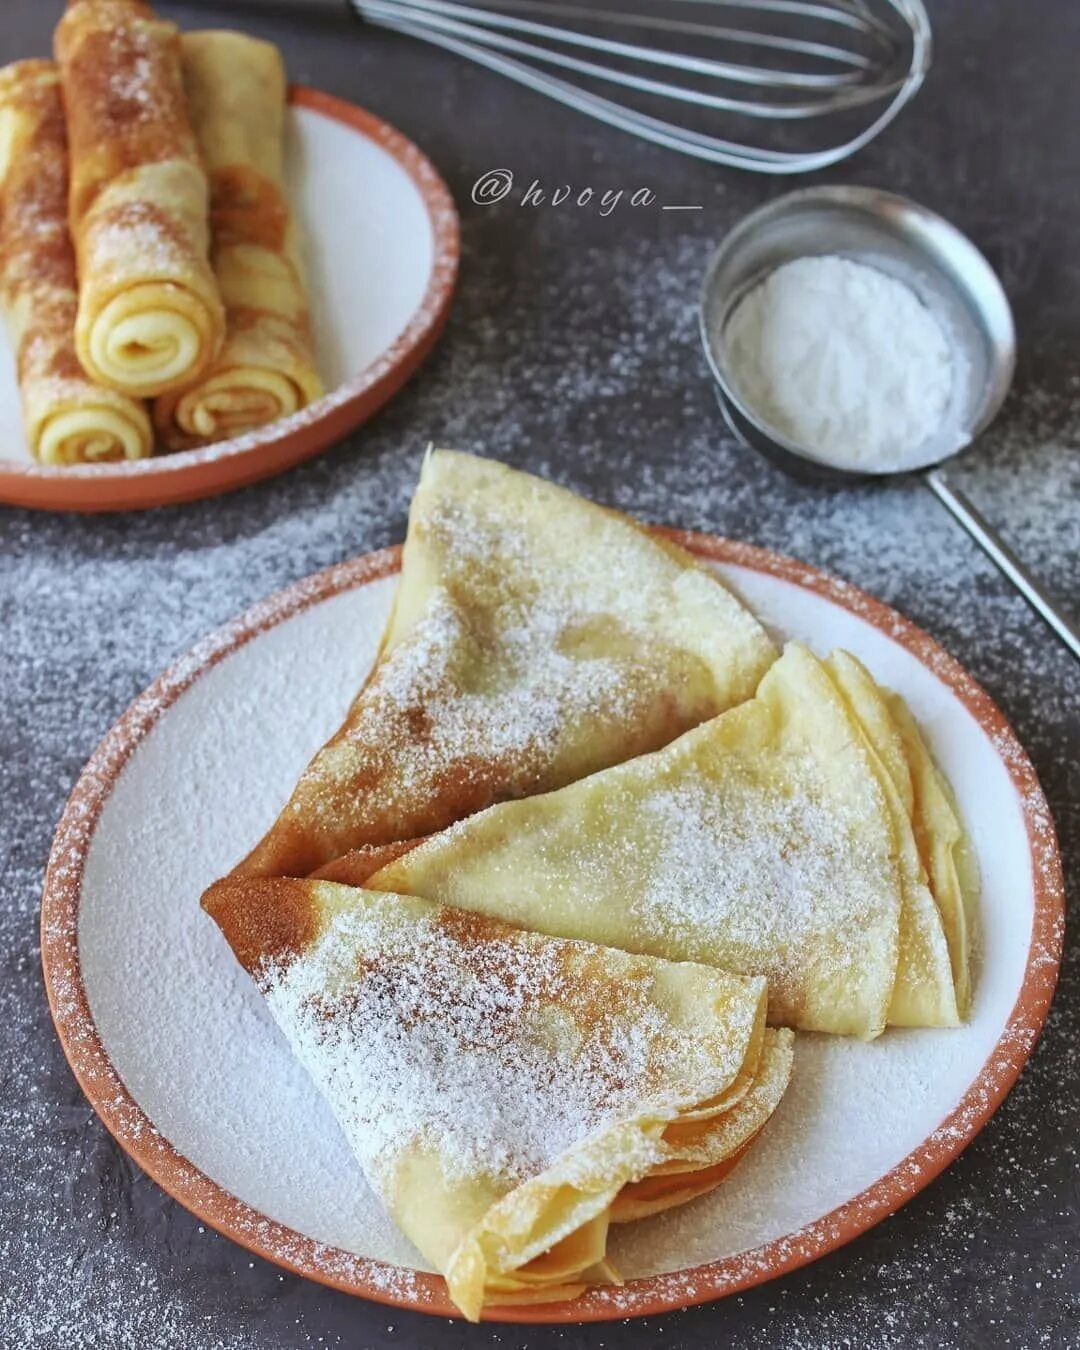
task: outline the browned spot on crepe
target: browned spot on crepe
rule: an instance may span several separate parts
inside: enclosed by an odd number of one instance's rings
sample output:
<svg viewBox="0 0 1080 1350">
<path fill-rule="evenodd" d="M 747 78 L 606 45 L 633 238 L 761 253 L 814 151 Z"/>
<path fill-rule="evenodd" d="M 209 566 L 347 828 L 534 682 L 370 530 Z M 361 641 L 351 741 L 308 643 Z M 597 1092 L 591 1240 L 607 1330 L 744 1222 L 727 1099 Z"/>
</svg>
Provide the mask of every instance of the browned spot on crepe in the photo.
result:
<svg viewBox="0 0 1080 1350">
<path fill-rule="evenodd" d="M 128 201 L 101 211 L 96 218 L 96 226 L 98 230 L 111 228 L 120 231 L 152 231 L 162 245 L 176 251 L 187 250 L 192 247 L 192 242 L 187 233 L 172 214 L 155 203 L 148 201 Z"/>
<path fill-rule="evenodd" d="M 505 939 L 516 931 L 510 925 L 470 911 L 441 906 L 435 913 L 435 924 L 449 935 L 453 941 L 465 948 L 474 947 Z"/>
<path fill-rule="evenodd" d="M 64 96 L 75 169 L 71 184 L 72 220 L 80 221 L 105 185 L 130 168 L 176 158 L 195 158 L 197 151 L 188 120 L 179 64 L 179 34 L 172 26 L 158 21 L 151 8 L 137 0 L 99 0 L 95 3 L 72 3 L 56 34 L 56 52 L 65 74 Z"/>
<path fill-rule="evenodd" d="M 34 113 L 34 130 L 20 156 L 20 162 L 4 192 L 2 226 L 5 287 L 12 299 L 27 290 L 39 294 L 49 287 L 75 288 L 75 255 L 66 226 L 67 192 L 66 128 L 51 61 L 28 61 L 10 69 L 5 87 L 18 89 L 18 102 Z"/>
<path fill-rule="evenodd" d="M 400 715 L 399 731 L 383 745 L 364 745 L 365 756 L 342 782 L 319 784 L 320 814 L 324 819 L 342 821 L 339 835 L 330 832 L 314 837 L 307 814 L 298 821 L 282 820 L 274 834 L 264 839 L 234 870 L 247 875 L 309 875 L 349 849 L 357 831 L 349 816 L 365 798 L 378 803 L 383 782 L 394 772 L 403 744 L 412 747 L 412 753 L 427 741 L 427 714 L 415 704 Z M 513 769 L 512 756 L 460 756 L 431 775 L 430 797 L 403 804 L 396 812 L 385 799 L 378 809 L 379 819 L 372 824 L 372 835 L 390 833 L 399 839 L 412 838 L 446 827 L 510 795 L 523 795 L 534 790 L 540 773 L 539 755 L 534 772 L 521 765 L 520 776 L 524 781 L 523 793 L 500 791 Z M 333 738 L 330 745 L 353 740 L 346 731 Z M 384 841 L 377 838 L 359 848 L 381 846 Z M 532 757 L 521 755 L 522 762 Z"/>
<path fill-rule="evenodd" d="M 47 374 L 51 377 L 59 379 L 79 379 L 83 377 L 82 368 L 73 349 L 69 348 L 62 348 L 55 352 L 47 368 Z M 70 316 L 72 325 L 74 321 L 74 304 Z"/>
<path fill-rule="evenodd" d="M 530 996 L 533 1007 L 559 1007 L 565 1011 L 579 1030 L 588 1028 L 595 1045 L 607 1049 L 591 1068 L 612 1090 L 619 1084 L 624 1060 L 618 1043 L 629 1009 L 643 1007 L 648 1001 L 653 969 L 647 960 L 632 957 L 622 971 L 618 998 L 612 997 L 605 950 L 590 944 L 555 939 L 545 946 L 551 960 L 534 962 L 530 971 Z M 461 966 L 481 978 L 498 980 L 511 992 L 521 981 L 520 942 L 530 947 L 536 938 L 511 924 L 467 910 L 440 906 L 433 919 L 458 947 Z M 498 1023 L 497 1007 L 489 1016 L 488 1024 Z"/>
<path fill-rule="evenodd" d="M 252 167 L 242 164 L 235 164 L 215 171 L 211 177 L 211 221 L 216 247 L 242 243 L 255 244 L 277 253 L 284 249 L 289 225 L 289 212 L 280 188 Z"/>
<path fill-rule="evenodd" d="M 286 878 L 267 878 L 255 883 L 239 878 L 227 878 L 212 886 L 202 897 L 202 906 L 219 926 L 240 962 L 248 972 L 254 974 L 267 963 L 281 963 L 297 956 L 315 939 L 318 931 L 318 912 L 314 901 L 312 883 Z"/>
</svg>

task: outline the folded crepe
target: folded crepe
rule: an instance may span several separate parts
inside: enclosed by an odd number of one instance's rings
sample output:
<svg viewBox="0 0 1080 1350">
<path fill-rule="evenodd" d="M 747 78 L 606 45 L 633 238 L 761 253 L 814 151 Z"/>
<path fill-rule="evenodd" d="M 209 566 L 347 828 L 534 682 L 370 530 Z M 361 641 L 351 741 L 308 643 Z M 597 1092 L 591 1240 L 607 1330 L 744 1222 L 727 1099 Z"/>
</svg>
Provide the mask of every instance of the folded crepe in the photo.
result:
<svg viewBox="0 0 1080 1350">
<path fill-rule="evenodd" d="M 930 889 L 928 872 L 917 846 L 914 829 L 914 790 L 904 742 L 884 694 L 863 665 L 849 653 L 838 649 L 828 656 L 826 670 L 861 729 L 883 789 L 896 841 L 901 887 L 898 970 L 888 1015 L 890 1025 L 923 1026 L 958 1025 L 960 1018 L 950 954 L 941 905 Z"/>
<path fill-rule="evenodd" d="M 535 1303 L 573 1297 L 591 1284 L 619 1279 L 605 1253 L 608 1224 L 677 1204 L 718 1184 L 773 1112 L 791 1072 L 791 1033 L 765 1030 L 765 982 L 522 932 L 493 920 L 412 898 L 362 891 L 326 882 L 277 878 L 229 878 L 210 888 L 202 902 L 267 1000 L 271 1013 L 329 1102 L 370 1183 L 405 1234 L 446 1278 L 452 1300 L 473 1320 L 485 1305 Z"/>
<path fill-rule="evenodd" d="M 78 298 L 75 257 L 67 223 L 68 165 L 66 133 L 58 70 L 52 62 L 27 59 L 0 69 L 0 300 L 15 355 L 26 437 L 31 453 L 42 463 L 55 465 L 143 458 L 153 451 L 150 422 L 143 404 L 123 394 L 96 386 L 82 371 L 75 349 L 75 324 Z"/>
<path fill-rule="evenodd" d="M 965 830 L 950 784 L 936 765 L 915 720 L 901 697 L 889 690 L 884 693 L 894 724 L 901 736 L 912 783 L 912 821 L 916 844 L 941 918 L 950 957 L 958 1015 L 964 1019 L 970 1011 L 972 995 L 971 950 L 977 917 L 977 905 L 981 884 L 978 865 L 971 842 Z"/>
<path fill-rule="evenodd" d="M 777 1025 L 873 1038 L 891 1021 L 909 1025 L 954 1025 L 959 1015 L 941 912 L 912 841 L 912 824 L 863 723 L 854 715 L 827 667 L 800 644 L 792 643 L 765 676 L 754 699 L 687 733 L 662 750 L 607 770 L 553 793 L 493 807 L 410 849 L 370 875 L 369 886 L 428 898 L 559 936 L 574 937 L 677 960 L 702 961 L 736 973 L 765 975 L 769 981 L 769 1017 Z M 351 860 L 335 865 L 345 875 Z"/>
<path fill-rule="evenodd" d="M 90 377 L 123 392 L 148 398 L 192 383 L 217 355 L 224 336 L 224 311 L 209 261 L 208 185 L 187 111 L 181 74 L 179 33 L 175 25 L 157 19 L 149 5 L 137 0 L 72 0 L 55 34 L 55 53 L 61 70 L 71 155 L 70 224 L 76 248 L 81 286 L 75 339 L 80 360 Z"/>
<path fill-rule="evenodd" d="M 378 660 L 338 731 L 310 763 L 275 825 L 236 870 L 246 874 L 305 875 L 350 850 L 426 835 L 500 800 L 546 791 L 653 749 L 751 695 L 776 654 L 762 627 L 708 569 L 630 519 L 531 476 L 467 454 L 439 451 L 428 454 L 413 502 L 398 589 Z"/>
<path fill-rule="evenodd" d="M 297 230 L 291 216 L 283 182 L 283 144 L 286 80 L 281 54 L 273 44 L 227 30 L 186 33 L 182 38 L 183 75 L 189 110 L 210 182 L 211 261 L 226 311 L 226 339 L 218 357 L 195 382 L 156 399 L 153 416 L 162 440 L 172 450 L 233 437 L 300 410 L 324 392 L 314 361 L 313 344 Z"/>
</svg>

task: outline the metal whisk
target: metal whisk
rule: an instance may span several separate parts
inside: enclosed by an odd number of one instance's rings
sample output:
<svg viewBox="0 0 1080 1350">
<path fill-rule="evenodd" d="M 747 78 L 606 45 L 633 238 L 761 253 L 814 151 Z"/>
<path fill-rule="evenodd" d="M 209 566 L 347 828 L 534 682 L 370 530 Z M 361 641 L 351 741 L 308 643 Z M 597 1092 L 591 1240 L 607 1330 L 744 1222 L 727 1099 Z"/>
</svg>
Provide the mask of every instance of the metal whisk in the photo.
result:
<svg viewBox="0 0 1080 1350">
<path fill-rule="evenodd" d="M 599 120 L 697 158 L 774 175 L 818 170 L 848 157 L 875 137 L 917 92 L 931 63 L 931 33 L 922 0 L 883 0 L 875 9 L 865 0 L 649 0 L 649 12 L 632 13 L 550 0 L 500 0 L 491 7 L 448 0 L 349 0 L 363 20 L 447 48 Z M 615 86 L 641 97 L 676 101 L 686 108 L 772 126 L 776 141 L 777 124 L 832 117 L 843 131 L 838 142 L 812 149 L 759 144 L 760 136 L 732 139 L 660 117 L 595 91 L 589 82 Z M 872 108 L 869 122 L 853 127 L 849 113 Z"/>
</svg>

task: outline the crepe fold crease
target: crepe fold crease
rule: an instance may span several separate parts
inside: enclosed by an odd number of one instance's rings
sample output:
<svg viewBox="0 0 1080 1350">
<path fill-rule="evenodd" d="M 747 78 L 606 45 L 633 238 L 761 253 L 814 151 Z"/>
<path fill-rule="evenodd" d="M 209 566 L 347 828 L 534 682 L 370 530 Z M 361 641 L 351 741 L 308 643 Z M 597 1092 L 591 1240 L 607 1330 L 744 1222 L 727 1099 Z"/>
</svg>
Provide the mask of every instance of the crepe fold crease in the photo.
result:
<svg viewBox="0 0 1080 1350">
<path fill-rule="evenodd" d="M 239 877 L 218 882 L 202 901 L 261 990 L 278 1025 L 328 1100 L 370 1183 L 402 1230 L 446 1278 L 451 1297 L 474 1320 L 485 1306 L 545 1302 L 573 1297 L 592 1284 L 619 1280 L 606 1254 L 608 1224 L 678 1204 L 716 1185 L 771 1116 L 791 1072 L 791 1034 L 765 1028 L 766 982 L 516 930 L 500 922 L 418 900 L 311 880 Z"/>
<path fill-rule="evenodd" d="M 140 0 L 72 0 L 55 33 L 55 54 L 61 70 L 70 145 L 70 225 L 77 252 L 80 292 L 75 334 L 79 359 L 90 377 L 119 391 L 148 398 L 189 384 L 218 354 L 224 335 L 224 311 L 209 260 L 208 184 L 190 123 L 181 76 L 179 31 Z"/>
<path fill-rule="evenodd" d="M 688 554 L 626 517 L 531 476 L 471 455 L 442 450 L 427 455 L 411 509 L 398 590 L 376 663 L 336 734 L 311 761 L 275 825 L 237 869 L 238 873 L 305 875 L 352 849 L 377 847 L 431 833 L 498 801 L 551 790 L 623 760 L 661 747 L 684 731 L 750 697 L 777 653 L 759 623 L 712 573 Z"/>
<path fill-rule="evenodd" d="M 856 659 L 839 652 L 826 664 L 794 642 L 764 676 L 755 698 L 681 736 L 666 748 L 587 777 L 556 792 L 494 806 L 365 872 L 363 855 L 349 855 L 327 869 L 339 876 L 362 874 L 368 887 L 416 895 L 549 933 L 769 978 L 769 1020 L 790 1027 L 873 1038 L 888 1024 L 952 1027 L 966 1011 L 970 985 L 967 950 L 970 901 L 958 879 L 954 854 L 963 834 L 941 779 L 907 710 L 895 721 L 887 698 Z"/>
<path fill-rule="evenodd" d="M 192 122 L 209 178 L 212 264 L 226 312 L 225 342 L 218 356 L 192 383 L 161 396 L 155 401 L 154 418 L 163 442 L 174 450 L 234 437 L 300 410 L 324 392 L 314 361 L 312 335 L 297 229 L 290 212 L 283 180 L 283 145 L 286 81 L 281 55 L 275 45 L 231 31 L 186 32 L 182 38 L 183 78 Z"/>
<path fill-rule="evenodd" d="M 85 375 L 75 351 L 75 327 L 78 299 L 75 256 L 68 228 L 68 166 L 67 141 L 58 70 L 51 61 L 27 60 L 0 69 L 0 299 L 15 355 L 26 439 L 32 454 L 43 464 L 56 465 L 139 459 L 152 451 L 151 423 L 142 403 L 116 391 L 98 386 Z"/>
</svg>

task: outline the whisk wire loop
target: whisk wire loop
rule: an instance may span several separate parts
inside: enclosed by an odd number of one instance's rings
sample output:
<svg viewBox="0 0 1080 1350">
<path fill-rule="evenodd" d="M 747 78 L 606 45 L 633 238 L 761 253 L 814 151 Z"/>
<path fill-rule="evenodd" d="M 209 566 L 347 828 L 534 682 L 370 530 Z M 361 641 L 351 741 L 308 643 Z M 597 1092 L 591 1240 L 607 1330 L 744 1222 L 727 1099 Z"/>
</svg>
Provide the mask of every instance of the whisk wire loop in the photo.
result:
<svg viewBox="0 0 1080 1350">
<path fill-rule="evenodd" d="M 872 140 L 918 91 L 932 58 L 930 28 L 922 0 L 882 0 L 889 23 L 863 0 L 677 0 L 684 7 L 738 14 L 768 15 L 809 27 L 830 24 L 838 31 L 835 44 L 803 32 L 774 32 L 656 12 L 673 9 L 673 0 L 653 0 L 654 12 L 643 14 L 543 0 L 500 0 L 495 9 L 452 0 L 350 0 L 363 20 L 446 48 L 601 121 L 686 154 L 716 163 L 776 174 L 808 172 L 839 162 Z M 745 142 L 692 128 L 607 97 L 567 76 L 614 85 L 638 94 L 741 117 L 777 121 L 803 121 L 878 103 L 884 104 L 868 125 L 825 148 L 793 150 Z M 627 37 L 648 32 L 704 43 L 774 54 L 793 63 L 791 68 L 647 45 Z M 596 28 L 624 30 L 617 36 L 606 36 Z M 838 45 L 845 34 L 852 45 Z"/>
</svg>

